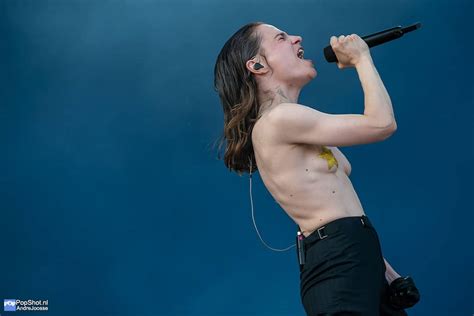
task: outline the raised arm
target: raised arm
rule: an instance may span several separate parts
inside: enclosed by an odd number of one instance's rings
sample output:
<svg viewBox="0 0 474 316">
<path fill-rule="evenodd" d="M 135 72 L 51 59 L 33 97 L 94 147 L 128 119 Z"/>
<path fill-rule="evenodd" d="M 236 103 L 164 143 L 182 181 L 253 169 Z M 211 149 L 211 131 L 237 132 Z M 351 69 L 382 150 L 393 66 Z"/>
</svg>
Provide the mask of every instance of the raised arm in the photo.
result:
<svg viewBox="0 0 474 316">
<path fill-rule="evenodd" d="M 382 141 L 392 135 L 396 131 L 396 126 L 393 120 L 385 120 L 377 118 L 373 116 L 358 114 L 337 114 L 335 115 L 322 112 L 300 104 L 290 103 L 282 103 L 277 107 L 270 111 L 268 115 L 269 128 L 273 135 L 273 140 L 278 143 L 291 144 L 299 144 L 322 145 L 334 147 L 340 147 L 372 143 Z"/>
<path fill-rule="evenodd" d="M 364 114 L 339 114 L 335 115 L 322 112 L 303 105 L 292 103 L 283 103 L 271 110 L 268 115 L 271 130 L 274 131 L 273 139 L 277 142 L 289 144 L 300 144 L 323 145 L 335 147 L 349 146 L 383 141 L 394 133 L 397 127 L 390 98 L 372 60 L 365 43 L 360 37 L 356 36 L 342 42 L 337 42 L 331 37 L 331 44 L 340 62 L 340 67 L 352 66 L 356 68 L 364 93 Z M 352 60 L 346 56 L 355 56 Z M 339 55 L 342 51 L 343 55 Z"/>
</svg>

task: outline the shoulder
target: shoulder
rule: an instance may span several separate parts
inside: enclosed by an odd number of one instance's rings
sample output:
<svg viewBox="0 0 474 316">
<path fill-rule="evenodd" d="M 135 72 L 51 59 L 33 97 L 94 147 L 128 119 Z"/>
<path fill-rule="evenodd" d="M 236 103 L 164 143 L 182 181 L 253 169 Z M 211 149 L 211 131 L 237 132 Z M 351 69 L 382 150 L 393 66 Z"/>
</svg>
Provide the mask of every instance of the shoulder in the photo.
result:
<svg viewBox="0 0 474 316">
<path fill-rule="evenodd" d="M 271 110 L 270 110 L 268 114 L 273 116 L 284 113 L 288 113 L 288 111 L 296 110 L 301 109 L 310 109 L 310 107 L 301 104 L 295 103 L 291 103 L 287 102 L 289 103 L 281 103 L 276 106 Z"/>
<path fill-rule="evenodd" d="M 281 103 L 272 108 L 265 111 L 259 116 L 252 129 L 252 140 L 263 140 L 269 138 L 273 138 L 274 134 L 280 125 L 281 119 L 279 119 L 283 117 L 292 111 L 291 110 L 301 105 L 294 103 Z"/>
<path fill-rule="evenodd" d="M 318 120 L 329 116 L 329 114 L 320 111 L 312 107 L 297 103 L 281 103 L 268 112 L 269 119 L 273 121 L 294 122 L 309 121 L 314 122 L 314 120 Z"/>
<path fill-rule="evenodd" d="M 278 124 L 283 122 L 294 121 L 299 121 L 303 117 L 310 115 L 314 115 L 315 112 L 319 112 L 312 108 L 301 104 L 295 103 L 281 103 L 269 110 L 264 113 L 264 116 L 266 116 L 267 120 L 270 124 Z"/>
</svg>

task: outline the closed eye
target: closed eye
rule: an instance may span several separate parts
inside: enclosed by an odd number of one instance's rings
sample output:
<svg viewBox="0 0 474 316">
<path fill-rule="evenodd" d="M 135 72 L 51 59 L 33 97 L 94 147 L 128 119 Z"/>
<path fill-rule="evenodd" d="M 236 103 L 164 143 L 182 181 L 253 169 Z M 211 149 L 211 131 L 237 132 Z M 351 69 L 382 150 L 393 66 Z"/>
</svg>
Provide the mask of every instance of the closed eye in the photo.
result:
<svg viewBox="0 0 474 316">
<path fill-rule="evenodd" d="M 278 39 L 279 42 L 282 38 L 283 39 L 285 40 L 287 36 L 286 33 L 282 32 L 278 34 L 274 37 Z"/>
</svg>

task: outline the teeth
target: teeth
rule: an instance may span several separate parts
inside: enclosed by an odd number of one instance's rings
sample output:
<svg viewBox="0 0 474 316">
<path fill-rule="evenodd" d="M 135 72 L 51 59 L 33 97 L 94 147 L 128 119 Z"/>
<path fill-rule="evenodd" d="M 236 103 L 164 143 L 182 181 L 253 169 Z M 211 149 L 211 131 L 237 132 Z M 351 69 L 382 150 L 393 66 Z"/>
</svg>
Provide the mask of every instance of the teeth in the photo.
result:
<svg viewBox="0 0 474 316">
<path fill-rule="evenodd" d="M 303 59 L 304 54 L 304 50 L 300 48 L 297 54 L 298 58 Z"/>
</svg>

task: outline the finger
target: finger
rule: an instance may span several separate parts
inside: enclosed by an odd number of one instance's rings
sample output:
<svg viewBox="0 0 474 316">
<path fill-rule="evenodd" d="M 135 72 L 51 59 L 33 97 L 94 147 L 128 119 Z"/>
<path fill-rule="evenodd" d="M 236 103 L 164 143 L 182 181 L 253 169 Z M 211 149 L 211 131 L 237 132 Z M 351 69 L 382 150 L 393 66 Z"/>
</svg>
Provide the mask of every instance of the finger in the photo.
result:
<svg viewBox="0 0 474 316">
<path fill-rule="evenodd" d="M 340 35 L 342 36 L 339 36 L 338 41 L 341 42 L 344 40 L 345 36 L 344 35 Z"/>
<path fill-rule="evenodd" d="M 330 41 L 330 43 L 332 46 L 336 44 L 337 42 L 337 37 L 335 36 L 331 36 Z"/>
</svg>

